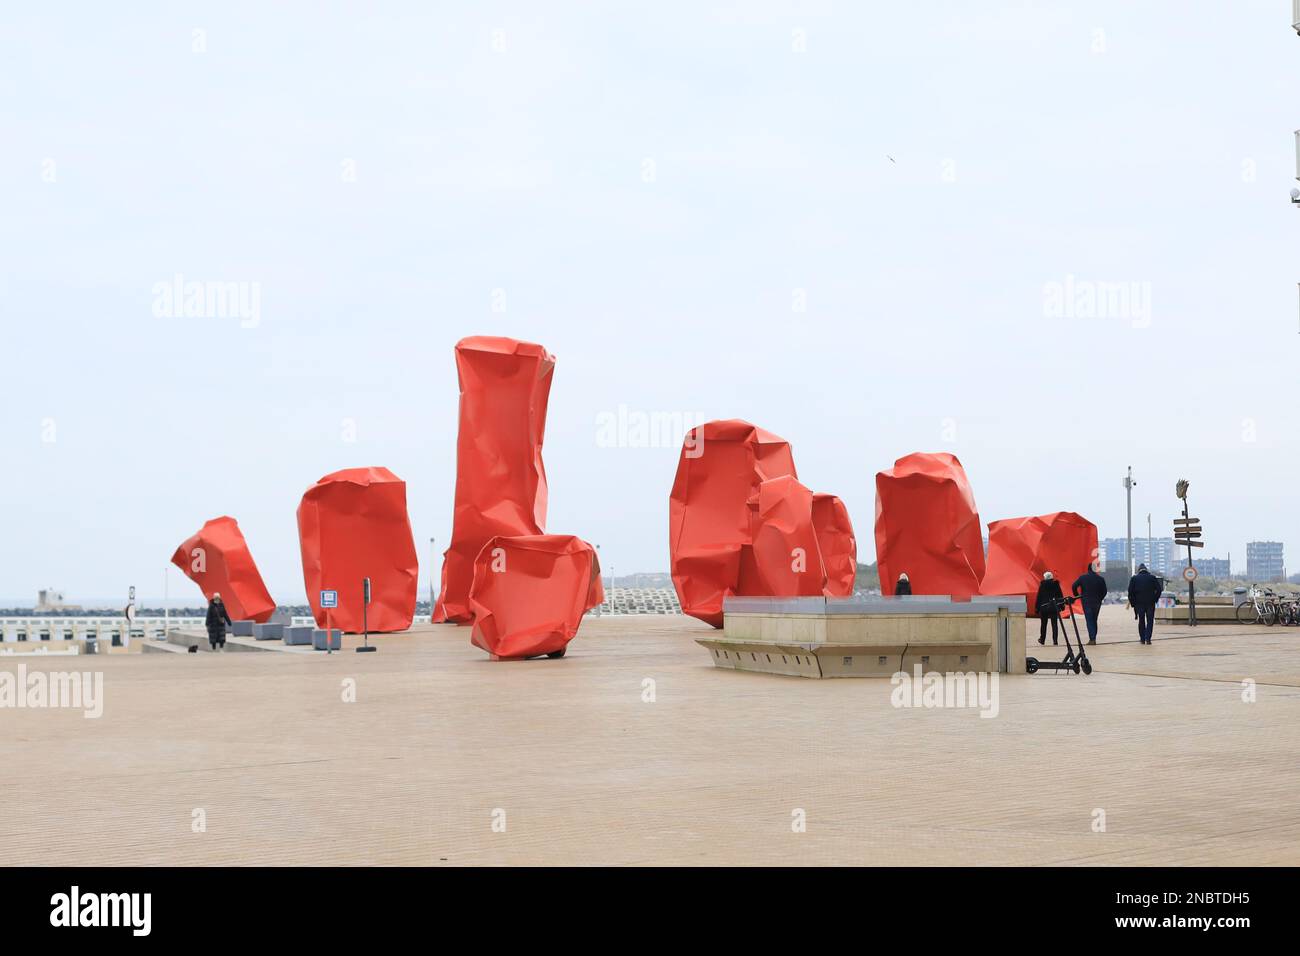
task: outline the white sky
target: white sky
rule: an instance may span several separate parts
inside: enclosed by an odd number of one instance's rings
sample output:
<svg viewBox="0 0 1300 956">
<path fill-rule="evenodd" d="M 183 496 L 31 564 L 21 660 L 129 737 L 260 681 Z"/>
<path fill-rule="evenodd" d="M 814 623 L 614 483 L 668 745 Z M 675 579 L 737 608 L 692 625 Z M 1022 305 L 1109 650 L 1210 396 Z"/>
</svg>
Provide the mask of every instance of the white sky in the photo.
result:
<svg viewBox="0 0 1300 956">
<path fill-rule="evenodd" d="M 46 4 L 0 12 L 0 306 L 5 384 L 0 406 L 0 597 L 30 600 L 39 586 L 63 587 L 69 598 L 159 592 L 169 554 L 209 516 L 237 517 L 274 596 L 286 604 L 304 600 L 294 512 L 302 492 L 321 475 L 344 466 L 387 465 L 405 479 L 427 592 L 429 536 L 445 546 L 451 525 L 457 397 L 452 347 L 465 334 L 502 334 L 542 342 L 557 358 L 546 443 L 552 529 L 596 541 L 614 573 L 667 569 L 667 503 L 678 448 L 600 448 L 596 416 L 617 411 L 746 418 L 792 441 L 802 481 L 847 500 L 864 560 L 873 560 L 874 473 L 910 451 L 952 450 L 967 466 L 983 520 L 1076 509 L 1111 537 L 1124 534 L 1123 468 L 1135 466 L 1135 528 L 1167 535 L 1176 478 L 1186 476 L 1213 555 L 1244 569 L 1245 541 L 1270 537 L 1300 548 L 1294 497 L 1300 210 L 1292 209 L 1300 49 L 1284 0 L 1150 2 L 658 3 Z M 260 283 L 261 320 L 155 317 L 152 287 L 178 273 L 190 280 Z M 1074 280 L 1148 284 L 1151 311 L 1143 318 L 1047 316 L 1045 285 Z M 198 592 L 175 573 L 172 598 Z M 492 312 L 493 289 L 505 290 L 506 313 Z"/>
</svg>

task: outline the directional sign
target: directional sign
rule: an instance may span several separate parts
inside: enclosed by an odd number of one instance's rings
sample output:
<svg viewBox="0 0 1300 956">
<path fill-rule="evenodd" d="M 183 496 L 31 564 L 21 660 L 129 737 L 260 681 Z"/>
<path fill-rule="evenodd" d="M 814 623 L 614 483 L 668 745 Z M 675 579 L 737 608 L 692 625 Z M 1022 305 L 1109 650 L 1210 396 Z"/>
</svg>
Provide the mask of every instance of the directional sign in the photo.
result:
<svg viewBox="0 0 1300 956">
<path fill-rule="evenodd" d="M 1186 529 L 1180 528 L 1175 530 L 1174 534 L 1176 538 L 1197 537 L 1201 537 L 1203 532 L 1201 528 L 1188 528 Z"/>
<path fill-rule="evenodd" d="M 337 590 L 330 589 L 320 591 L 320 606 L 323 608 L 338 608 L 338 597 Z"/>
<path fill-rule="evenodd" d="M 1181 518 L 1177 517 L 1173 520 L 1174 524 L 1191 525 L 1199 524 L 1200 520 L 1199 518 Z"/>
<path fill-rule="evenodd" d="M 1204 547 L 1204 542 L 1192 540 L 1182 540 L 1180 539 L 1176 542 L 1179 547 L 1193 547 L 1200 548 Z"/>
</svg>

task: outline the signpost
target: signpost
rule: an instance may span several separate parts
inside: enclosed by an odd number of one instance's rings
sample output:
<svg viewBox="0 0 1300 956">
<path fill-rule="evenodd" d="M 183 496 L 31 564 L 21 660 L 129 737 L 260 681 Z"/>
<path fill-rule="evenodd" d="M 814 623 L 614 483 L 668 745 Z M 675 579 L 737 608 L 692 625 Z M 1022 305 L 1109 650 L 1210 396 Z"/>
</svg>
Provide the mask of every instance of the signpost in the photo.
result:
<svg viewBox="0 0 1300 956">
<path fill-rule="evenodd" d="M 364 642 L 362 647 L 355 648 L 357 652 L 375 652 L 377 648 L 368 646 L 368 606 L 371 601 L 371 581 L 369 577 L 363 578 L 363 622 Z"/>
<path fill-rule="evenodd" d="M 326 611 L 326 637 L 325 642 L 328 655 L 332 653 L 332 633 L 328 611 L 330 609 L 338 607 L 338 595 L 337 590 L 331 589 L 322 589 L 320 593 L 320 605 L 322 609 Z"/>
<path fill-rule="evenodd" d="M 123 634 L 122 647 L 130 647 L 131 631 L 132 627 L 136 619 L 136 610 L 135 606 L 136 596 L 136 590 L 135 586 L 129 586 L 129 592 L 128 603 L 124 611 L 125 623 L 123 630 Z"/>
<path fill-rule="evenodd" d="M 1192 548 L 1204 547 L 1204 543 L 1198 540 L 1203 535 L 1199 518 L 1190 517 L 1187 496 L 1189 482 L 1181 478 L 1176 484 L 1176 496 L 1183 501 L 1183 515 L 1174 519 L 1174 537 L 1177 545 L 1185 545 L 1187 549 L 1187 565 L 1182 574 L 1188 585 L 1189 613 L 1188 622 L 1190 626 L 1197 626 L 1195 598 L 1195 581 L 1198 573 L 1192 562 Z"/>
</svg>

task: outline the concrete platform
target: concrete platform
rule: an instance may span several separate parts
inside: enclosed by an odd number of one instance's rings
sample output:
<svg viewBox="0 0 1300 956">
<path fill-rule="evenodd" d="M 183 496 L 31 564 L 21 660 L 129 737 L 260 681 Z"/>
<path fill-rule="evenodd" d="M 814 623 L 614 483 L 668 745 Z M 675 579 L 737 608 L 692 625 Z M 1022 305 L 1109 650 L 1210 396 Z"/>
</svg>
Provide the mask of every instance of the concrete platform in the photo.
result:
<svg viewBox="0 0 1300 956">
<path fill-rule="evenodd" d="M 1294 730 L 1300 725 L 1300 630 L 1224 624 L 1196 629 L 1157 625 L 1154 646 L 1138 646 L 1135 625 L 1121 608 L 1106 608 L 1093 676 L 1002 675 L 996 719 L 972 709 L 895 708 L 889 680 L 792 680 L 716 669 L 695 641 L 711 629 L 678 616 L 587 619 L 564 659 L 495 664 L 468 643 L 469 629 L 440 624 L 373 638 L 377 654 L 352 653 L 360 639 L 346 636 L 342 653 L 147 654 L 22 660 L 28 669 L 92 669 L 104 673 L 104 717 L 87 721 L 77 710 L 0 710 L 0 817 L 6 821 L 0 864 L 937 864 L 1300 864 L 1300 767 Z M 1242 702 L 1242 678 L 1255 680 L 1256 702 Z M 1095 810 L 1105 811 L 1106 832 L 1093 832 Z M 792 832 L 794 812 L 806 815 L 806 832 Z M 193 832 L 194 811 L 203 810 L 206 830 Z"/>
<path fill-rule="evenodd" d="M 724 604 L 724 630 L 696 639 L 710 654 L 715 667 L 811 678 L 888 677 L 920 667 L 923 672 L 984 672 L 1025 673 L 1025 657 L 1018 649 L 1024 645 L 1025 624 L 1023 595 L 958 602 L 936 597 L 840 598 L 812 597 L 776 598 L 728 597 Z"/>
</svg>

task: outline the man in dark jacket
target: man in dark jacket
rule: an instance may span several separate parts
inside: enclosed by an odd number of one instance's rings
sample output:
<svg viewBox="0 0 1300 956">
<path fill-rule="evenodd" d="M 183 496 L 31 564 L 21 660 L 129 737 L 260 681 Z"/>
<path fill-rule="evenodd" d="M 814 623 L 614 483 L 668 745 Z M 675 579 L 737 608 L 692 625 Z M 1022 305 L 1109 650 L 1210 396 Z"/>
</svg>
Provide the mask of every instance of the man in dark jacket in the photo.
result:
<svg viewBox="0 0 1300 956">
<path fill-rule="evenodd" d="M 1047 626 L 1050 619 L 1054 646 L 1058 643 L 1058 621 L 1060 605 L 1056 602 L 1063 602 L 1063 595 L 1061 587 L 1051 571 L 1045 571 L 1036 593 L 1035 606 L 1040 619 L 1040 645 L 1045 644 Z"/>
<path fill-rule="evenodd" d="M 213 650 L 224 649 L 226 626 L 233 624 L 219 592 L 214 594 L 208 607 L 205 621 L 210 644 Z"/>
<path fill-rule="evenodd" d="M 895 596 L 906 595 L 912 595 L 912 590 L 909 578 L 906 572 L 901 572 L 896 583 L 894 592 Z"/>
<path fill-rule="evenodd" d="M 1081 598 L 1086 624 L 1089 644 L 1095 644 L 1098 630 L 1098 617 L 1100 608 L 1107 593 L 1107 588 L 1104 578 L 1096 572 L 1094 564 L 1090 563 L 1086 572 L 1078 577 L 1072 585 L 1072 593 Z"/>
<path fill-rule="evenodd" d="M 1128 590 L 1129 601 L 1138 622 L 1140 643 L 1151 644 L 1154 624 L 1154 610 L 1162 592 L 1162 582 L 1150 573 L 1143 563 L 1138 568 L 1137 572 L 1130 580 Z"/>
</svg>

